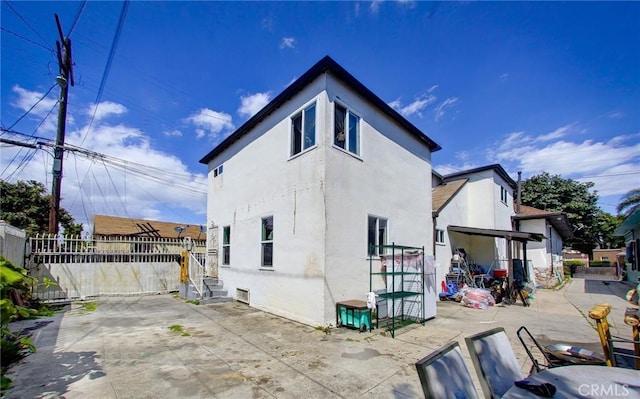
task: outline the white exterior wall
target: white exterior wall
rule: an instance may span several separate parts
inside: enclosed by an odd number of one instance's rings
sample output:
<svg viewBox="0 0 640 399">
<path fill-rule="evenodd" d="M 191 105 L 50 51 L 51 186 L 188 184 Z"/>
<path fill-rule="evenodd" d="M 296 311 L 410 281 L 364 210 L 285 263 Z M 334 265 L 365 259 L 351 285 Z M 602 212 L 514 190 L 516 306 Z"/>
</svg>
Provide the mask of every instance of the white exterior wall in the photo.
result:
<svg viewBox="0 0 640 399">
<path fill-rule="evenodd" d="M 231 227 L 231 265 L 219 267 L 219 276 L 230 295 L 235 296 L 237 288 L 250 290 L 250 305 L 312 326 L 335 321 L 335 302 L 347 299 L 365 299 L 369 288 L 369 263 L 367 259 L 367 213 L 388 218 L 389 240 L 406 245 L 424 246 L 429 255 L 431 247 L 431 175 L 430 152 L 423 144 L 416 141 L 363 100 L 329 76 L 323 75 L 268 117 L 219 156 L 209 162 L 208 225 L 215 223 L 220 229 L 218 251 L 222 254 L 222 227 Z M 333 101 L 336 96 L 361 117 L 361 157 L 356 157 L 333 146 Z M 316 147 L 290 158 L 290 116 L 311 103 L 316 98 Z M 274 216 L 273 268 L 261 268 L 261 217 Z M 213 169 L 224 164 L 223 174 L 213 178 Z"/>
<path fill-rule="evenodd" d="M 360 157 L 356 157 L 332 145 L 333 128 L 327 129 L 325 139 L 328 143 L 326 170 L 327 179 L 326 214 L 327 227 L 326 250 L 325 320 L 335 320 L 335 302 L 350 299 L 365 300 L 369 287 L 370 263 L 368 259 L 367 237 L 368 215 L 387 219 L 388 243 L 420 247 L 424 245 L 426 254 L 431 254 L 432 249 L 431 192 L 431 176 L 430 151 L 421 144 L 399 131 L 398 127 L 364 101 L 347 90 L 338 81 L 328 80 L 327 90 L 330 99 L 339 96 L 342 103 L 361 116 L 361 146 Z M 374 289 L 383 288 L 382 281 L 378 276 L 374 276 Z M 380 271 L 380 263 L 378 259 L 373 263 L 374 271 Z M 333 125 L 332 107 L 326 123 Z"/>
<path fill-rule="evenodd" d="M 527 259 L 532 261 L 534 267 L 539 269 L 552 267 L 553 263 L 553 255 L 562 256 L 563 240 L 555 228 L 544 219 L 520 220 L 520 231 L 543 234 L 547 238 L 540 242 L 531 241 L 527 243 Z"/>
<path fill-rule="evenodd" d="M 325 118 L 318 117 L 326 112 L 326 97 L 322 91 L 323 81 L 319 79 L 298 94 L 299 101 L 290 101 L 267 118 L 251 132 L 225 152 L 223 159 L 214 159 L 209 163 L 208 224 L 214 223 L 220 227 L 218 252 L 222 254 L 222 227 L 231 227 L 231 258 L 229 267 L 220 265 L 219 276 L 230 295 L 235 296 L 236 288 L 249 289 L 251 306 L 312 325 L 324 321 L 322 302 L 323 292 L 325 230 L 324 211 L 324 166 L 323 135 L 318 133 L 326 129 Z M 316 98 L 316 147 L 290 158 L 290 117 L 298 110 L 311 103 Z M 261 218 L 274 216 L 273 267 L 261 267 Z M 223 174 L 214 178 L 211 171 L 224 161 Z"/>
<path fill-rule="evenodd" d="M 464 248 L 468 251 L 470 247 L 470 242 L 471 236 L 460 234 L 450 233 L 446 230 L 449 225 L 462 226 L 469 226 L 469 220 L 468 197 L 469 191 L 465 185 L 451 200 L 438 216 L 436 220 L 436 228 L 441 229 L 445 231 L 445 240 L 444 244 L 436 244 L 435 249 L 435 256 L 437 265 L 436 278 L 437 288 L 440 289 L 441 285 L 450 269 L 450 263 L 454 248 Z M 451 234 L 455 234 L 455 240 L 452 240 Z"/>
</svg>

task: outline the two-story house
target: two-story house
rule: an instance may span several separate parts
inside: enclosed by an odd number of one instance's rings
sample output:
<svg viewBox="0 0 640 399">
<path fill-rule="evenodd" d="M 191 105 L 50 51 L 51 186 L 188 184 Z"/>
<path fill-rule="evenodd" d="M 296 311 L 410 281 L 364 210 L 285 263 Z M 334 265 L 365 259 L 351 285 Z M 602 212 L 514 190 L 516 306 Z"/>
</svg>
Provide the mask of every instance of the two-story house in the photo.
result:
<svg viewBox="0 0 640 399">
<path fill-rule="evenodd" d="M 434 173 L 432 179 L 434 242 L 434 252 L 437 264 L 436 279 L 440 282 L 444 281 L 452 266 L 452 258 L 457 258 L 464 253 L 467 263 L 481 266 L 486 271 L 501 269 L 509 269 L 512 265 L 512 260 L 519 258 L 527 264 L 527 252 L 526 247 L 528 242 L 541 242 L 544 238 L 544 234 L 514 229 L 512 223 L 514 196 L 517 184 L 498 163 L 446 175 Z"/>
<path fill-rule="evenodd" d="M 255 307 L 311 325 L 335 321 L 335 305 L 338 301 L 365 298 L 370 289 L 369 246 L 393 243 L 423 247 L 430 253 L 433 240 L 431 212 L 431 153 L 440 149 L 439 145 L 399 114 L 329 57 L 324 57 L 262 109 L 199 161 L 208 166 L 208 190 L 207 213 L 208 226 L 218 228 L 220 241 L 208 243 L 208 251 L 220 253 L 218 275 L 232 295 L 242 297 Z"/>
</svg>

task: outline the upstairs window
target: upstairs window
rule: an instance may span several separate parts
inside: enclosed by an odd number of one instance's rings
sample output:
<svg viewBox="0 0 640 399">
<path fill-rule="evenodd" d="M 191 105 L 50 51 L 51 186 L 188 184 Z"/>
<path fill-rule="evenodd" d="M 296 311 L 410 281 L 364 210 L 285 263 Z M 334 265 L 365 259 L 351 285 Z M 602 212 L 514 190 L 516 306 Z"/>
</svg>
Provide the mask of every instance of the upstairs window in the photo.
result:
<svg viewBox="0 0 640 399">
<path fill-rule="evenodd" d="M 291 122 L 292 126 L 291 141 L 291 156 L 298 154 L 314 146 L 316 139 L 316 106 L 315 103 L 293 116 Z"/>
<path fill-rule="evenodd" d="M 444 230 L 440 229 L 436 229 L 435 234 L 436 232 L 435 242 L 438 244 L 444 244 L 445 242 L 445 237 Z"/>
<path fill-rule="evenodd" d="M 360 117 L 356 115 L 347 108 L 335 102 L 334 119 L 334 145 L 356 155 L 360 154 L 359 146 L 360 138 Z"/>
<path fill-rule="evenodd" d="M 223 172 L 223 165 L 219 165 L 218 167 L 214 169 L 214 177 L 218 177 L 217 176 L 222 174 Z"/>
<path fill-rule="evenodd" d="M 508 192 L 505 188 L 501 186 L 501 202 L 505 204 L 509 203 L 508 202 Z"/>
</svg>

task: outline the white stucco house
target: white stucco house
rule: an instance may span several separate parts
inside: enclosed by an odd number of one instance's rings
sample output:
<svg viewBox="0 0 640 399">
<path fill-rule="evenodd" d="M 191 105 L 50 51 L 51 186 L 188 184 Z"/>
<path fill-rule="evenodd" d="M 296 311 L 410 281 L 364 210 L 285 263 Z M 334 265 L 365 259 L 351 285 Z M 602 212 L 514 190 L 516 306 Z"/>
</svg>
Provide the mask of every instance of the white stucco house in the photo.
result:
<svg viewBox="0 0 640 399">
<path fill-rule="evenodd" d="M 450 270 L 451 260 L 457 250 L 463 249 L 468 262 L 482 266 L 486 270 L 509 269 L 512 259 L 526 259 L 525 251 L 528 242 L 541 242 L 544 238 L 544 234 L 521 229 L 514 229 L 511 217 L 515 214 L 513 206 L 516 183 L 499 164 L 494 164 L 446 175 L 433 174 L 432 185 L 434 238 L 434 252 L 437 264 L 436 280 L 440 285 Z"/>
<path fill-rule="evenodd" d="M 527 247 L 527 257 L 536 271 L 537 275 L 543 276 L 563 267 L 563 257 L 562 255 L 565 241 L 573 237 L 573 234 L 566 214 L 562 212 L 551 212 L 524 205 L 516 206 L 516 212 L 513 217 L 515 230 L 524 231 L 541 234 L 546 238 L 542 242 L 531 242 Z"/>
<path fill-rule="evenodd" d="M 329 57 L 325 57 L 292 83 L 268 104 L 200 160 L 208 166 L 207 222 L 209 227 L 218 226 L 220 240 L 209 244 L 209 251 L 217 250 L 220 255 L 218 275 L 231 295 L 247 298 L 251 306 L 311 325 L 324 324 L 335 320 L 335 305 L 338 301 L 365 298 L 370 289 L 368 245 L 394 243 L 424 247 L 428 254 L 432 247 L 431 154 L 441 147 L 389 106 Z"/>
</svg>

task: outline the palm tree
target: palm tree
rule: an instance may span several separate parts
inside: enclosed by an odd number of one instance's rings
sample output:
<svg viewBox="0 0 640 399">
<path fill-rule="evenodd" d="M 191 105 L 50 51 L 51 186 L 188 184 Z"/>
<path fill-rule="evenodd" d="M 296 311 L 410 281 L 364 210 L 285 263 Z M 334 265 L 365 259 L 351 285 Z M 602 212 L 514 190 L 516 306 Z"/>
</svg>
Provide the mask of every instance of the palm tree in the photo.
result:
<svg viewBox="0 0 640 399">
<path fill-rule="evenodd" d="M 636 207 L 640 205 L 640 188 L 635 188 L 626 193 L 621 199 L 621 202 L 618 204 L 616 209 L 619 215 L 627 217 Z"/>
</svg>

